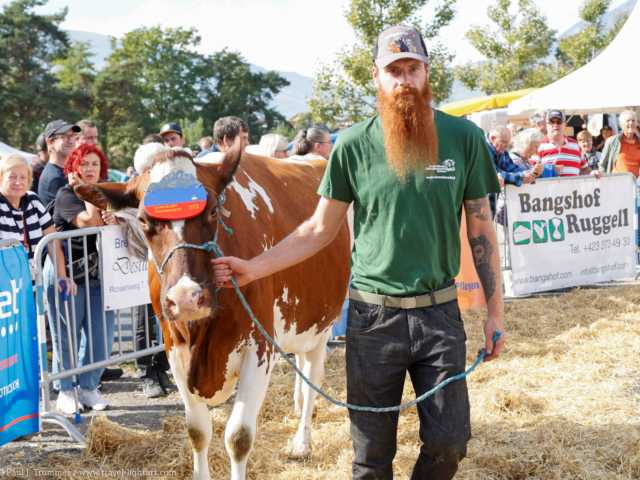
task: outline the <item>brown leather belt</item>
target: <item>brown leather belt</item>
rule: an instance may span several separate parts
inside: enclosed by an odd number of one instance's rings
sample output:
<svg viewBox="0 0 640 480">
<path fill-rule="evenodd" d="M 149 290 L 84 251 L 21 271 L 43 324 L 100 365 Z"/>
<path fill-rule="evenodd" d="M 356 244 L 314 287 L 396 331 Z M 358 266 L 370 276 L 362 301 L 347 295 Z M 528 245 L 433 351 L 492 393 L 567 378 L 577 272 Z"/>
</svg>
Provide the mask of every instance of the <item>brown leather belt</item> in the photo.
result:
<svg viewBox="0 0 640 480">
<path fill-rule="evenodd" d="M 427 307 L 445 303 L 457 299 L 457 288 L 455 284 L 451 286 L 440 290 L 433 291 L 423 295 L 414 297 L 397 297 L 381 295 L 360 291 L 354 288 L 350 289 L 349 297 L 354 300 L 377 305 L 385 305 L 386 307 L 407 309 Z"/>
</svg>

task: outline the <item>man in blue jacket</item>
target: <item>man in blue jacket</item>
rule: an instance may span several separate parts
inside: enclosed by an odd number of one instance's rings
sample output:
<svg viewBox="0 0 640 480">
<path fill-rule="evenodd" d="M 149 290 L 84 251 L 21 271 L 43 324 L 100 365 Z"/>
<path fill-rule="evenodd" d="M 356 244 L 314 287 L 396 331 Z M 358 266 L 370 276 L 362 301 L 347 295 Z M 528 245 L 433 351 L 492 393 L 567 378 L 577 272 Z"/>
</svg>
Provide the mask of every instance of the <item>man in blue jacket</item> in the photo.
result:
<svg viewBox="0 0 640 480">
<path fill-rule="evenodd" d="M 535 175 L 528 171 L 515 165 L 506 153 L 511 141 L 511 135 L 509 131 L 505 126 L 497 125 L 486 135 L 486 142 L 492 157 L 493 163 L 500 181 L 501 187 L 505 184 L 512 184 L 518 186 L 531 183 L 536 179 Z M 492 214 L 495 218 L 497 201 L 499 194 L 489 193 L 489 200 Z"/>
</svg>

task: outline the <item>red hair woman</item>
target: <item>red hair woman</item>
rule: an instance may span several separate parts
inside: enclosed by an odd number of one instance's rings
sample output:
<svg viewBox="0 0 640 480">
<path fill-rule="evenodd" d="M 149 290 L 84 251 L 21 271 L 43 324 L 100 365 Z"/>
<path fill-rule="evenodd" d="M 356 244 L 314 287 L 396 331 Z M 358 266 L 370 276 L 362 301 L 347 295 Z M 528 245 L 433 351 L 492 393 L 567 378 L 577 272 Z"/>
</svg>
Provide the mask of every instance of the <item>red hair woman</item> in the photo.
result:
<svg viewBox="0 0 640 480">
<path fill-rule="evenodd" d="M 99 261 L 96 243 L 96 235 L 87 235 L 86 240 L 87 251 L 83 250 L 83 237 L 72 238 L 70 251 L 72 266 L 70 274 L 77 285 L 77 294 L 71 298 L 75 307 L 75 338 L 81 338 L 77 354 L 78 367 L 110 358 L 114 337 L 114 311 L 106 311 L 106 343 L 104 336 L 102 296 L 99 274 Z M 53 218 L 57 232 L 71 231 L 117 223 L 111 214 L 79 199 L 70 184 L 59 189 L 56 196 Z M 108 164 L 103 152 L 93 145 L 87 144 L 78 147 L 69 154 L 64 165 L 64 173 L 73 184 L 94 184 L 106 180 Z M 73 346 L 68 344 L 66 332 L 66 317 L 59 315 L 61 332 L 57 332 L 58 316 L 55 305 L 56 275 L 48 259 L 43 273 L 49 311 L 49 320 L 53 343 L 53 373 L 61 371 L 61 361 L 65 370 L 70 369 L 69 350 Z M 98 410 L 104 410 L 108 405 L 97 389 L 104 367 L 78 375 L 78 399 L 80 404 Z M 54 382 L 54 388 L 60 391 L 57 402 L 58 409 L 68 414 L 75 413 L 75 407 L 71 378 L 65 378 Z M 63 355 L 59 359 L 59 350 Z"/>
</svg>

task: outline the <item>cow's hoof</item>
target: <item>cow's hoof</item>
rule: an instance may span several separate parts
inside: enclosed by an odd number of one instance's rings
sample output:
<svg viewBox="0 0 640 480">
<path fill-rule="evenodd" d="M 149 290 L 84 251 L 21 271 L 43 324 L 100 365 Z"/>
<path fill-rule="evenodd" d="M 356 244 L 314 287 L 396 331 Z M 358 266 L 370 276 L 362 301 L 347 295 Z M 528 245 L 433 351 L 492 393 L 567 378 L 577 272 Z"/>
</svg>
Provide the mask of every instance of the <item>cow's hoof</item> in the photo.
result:
<svg viewBox="0 0 640 480">
<path fill-rule="evenodd" d="M 292 450 L 289 455 L 287 460 L 291 462 L 303 462 L 309 459 L 310 457 L 310 452 L 305 453 L 295 452 Z"/>
<path fill-rule="evenodd" d="M 301 418 L 302 416 L 302 411 L 297 409 L 295 410 L 295 414 L 297 418 Z M 317 407 L 318 406 L 314 405 L 312 416 L 312 418 L 316 418 L 317 414 Z"/>
</svg>

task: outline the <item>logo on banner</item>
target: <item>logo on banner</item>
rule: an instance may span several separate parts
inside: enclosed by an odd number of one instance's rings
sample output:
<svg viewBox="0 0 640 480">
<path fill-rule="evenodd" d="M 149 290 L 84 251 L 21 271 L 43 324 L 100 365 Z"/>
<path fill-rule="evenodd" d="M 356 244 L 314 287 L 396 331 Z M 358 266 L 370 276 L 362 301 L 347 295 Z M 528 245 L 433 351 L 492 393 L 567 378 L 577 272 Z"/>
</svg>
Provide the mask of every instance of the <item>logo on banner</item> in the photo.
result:
<svg viewBox="0 0 640 480">
<path fill-rule="evenodd" d="M 151 183 L 148 188 L 144 200 L 144 206 L 147 213 L 153 218 L 164 220 L 183 220 L 195 217 L 204 211 L 207 201 L 207 192 L 202 184 L 194 175 L 180 171 L 172 171 L 166 175 L 158 182 Z"/>
<path fill-rule="evenodd" d="M 543 220 L 539 220 L 537 221 L 533 221 L 533 243 L 545 243 L 548 241 L 547 230 L 547 223 Z"/>
<path fill-rule="evenodd" d="M 560 242 L 565 240 L 564 227 L 564 221 L 556 217 L 551 219 L 549 223 L 544 220 L 535 220 L 532 222 L 514 222 L 513 227 L 513 241 L 514 245 L 525 245 L 531 243 L 532 239 L 534 244 L 548 243 L 549 239 L 553 242 Z"/>
<path fill-rule="evenodd" d="M 514 222 L 513 227 L 513 233 L 514 245 L 522 245 L 529 244 L 531 240 L 531 222 Z"/>
<path fill-rule="evenodd" d="M 564 223 L 562 219 L 556 217 L 551 219 L 549 226 L 549 230 L 552 242 L 557 242 L 564 241 L 565 239 L 564 227 Z"/>
</svg>

